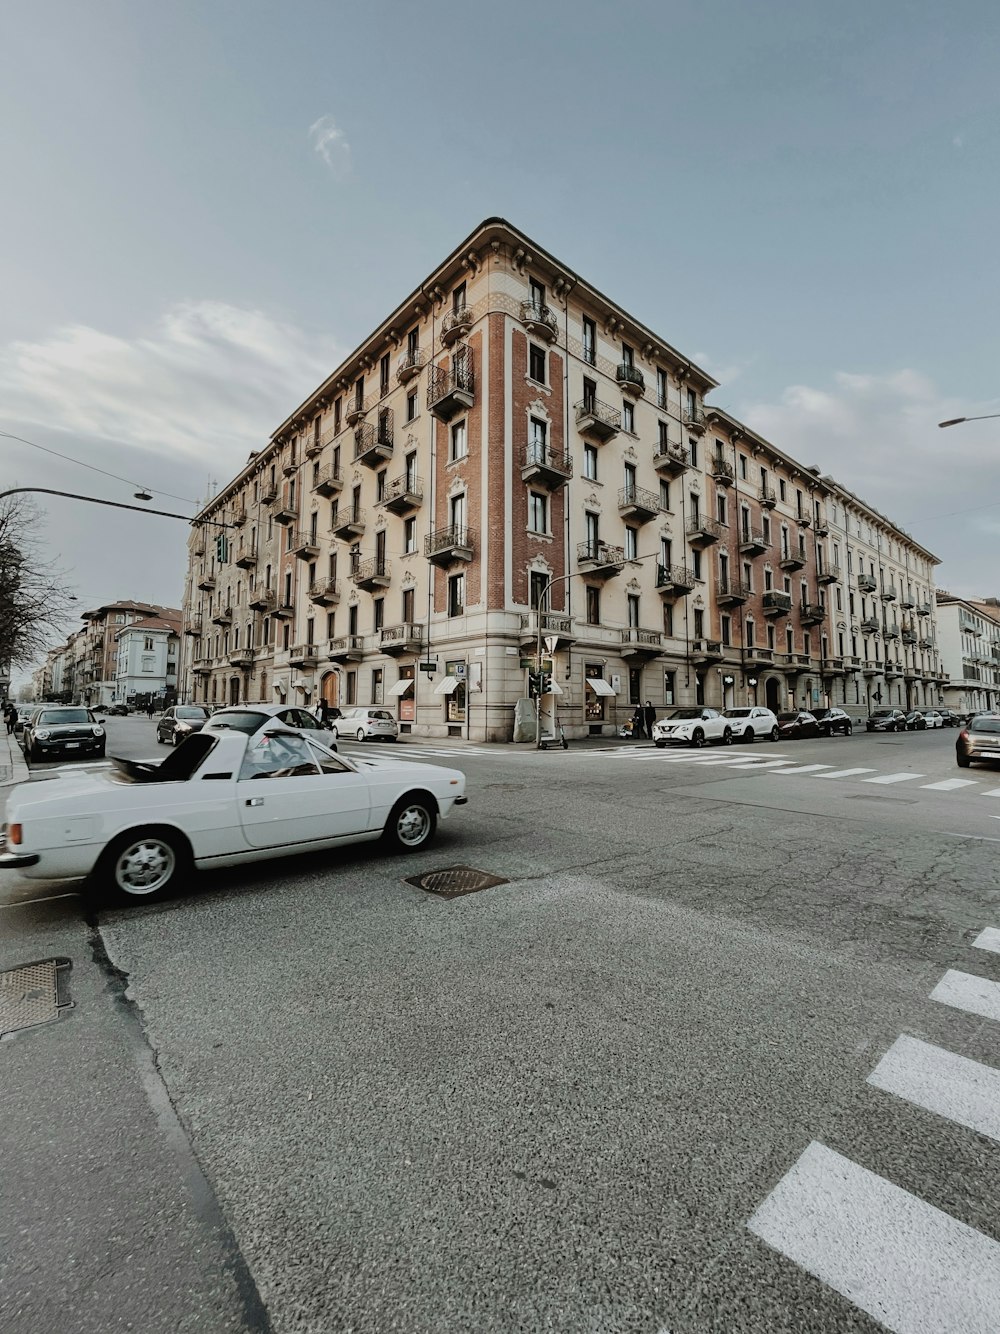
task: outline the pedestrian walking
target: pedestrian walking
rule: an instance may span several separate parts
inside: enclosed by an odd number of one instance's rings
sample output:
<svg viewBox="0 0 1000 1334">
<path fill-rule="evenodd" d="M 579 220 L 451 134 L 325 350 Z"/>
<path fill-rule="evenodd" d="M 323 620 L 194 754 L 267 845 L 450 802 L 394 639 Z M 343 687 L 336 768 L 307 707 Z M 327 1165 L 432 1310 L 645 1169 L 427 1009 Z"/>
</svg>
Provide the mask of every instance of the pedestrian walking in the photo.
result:
<svg viewBox="0 0 1000 1334">
<path fill-rule="evenodd" d="M 649 738 L 652 739 L 653 727 L 656 720 L 656 711 L 650 700 L 647 700 L 643 712 L 646 732 Z"/>
<path fill-rule="evenodd" d="M 147 717 L 151 720 L 154 715 L 154 707 L 153 702 L 150 698 L 147 705 Z"/>
<path fill-rule="evenodd" d="M 632 717 L 632 739 L 644 738 L 644 713 L 642 705 L 637 705 Z"/>
<path fill-rule="evenodd" d="M 18 715 L 16 707 L 11 702 L 5 706 L 4 713 L 6 728 L 8 735 L 14 732 Z"/>
</svg>

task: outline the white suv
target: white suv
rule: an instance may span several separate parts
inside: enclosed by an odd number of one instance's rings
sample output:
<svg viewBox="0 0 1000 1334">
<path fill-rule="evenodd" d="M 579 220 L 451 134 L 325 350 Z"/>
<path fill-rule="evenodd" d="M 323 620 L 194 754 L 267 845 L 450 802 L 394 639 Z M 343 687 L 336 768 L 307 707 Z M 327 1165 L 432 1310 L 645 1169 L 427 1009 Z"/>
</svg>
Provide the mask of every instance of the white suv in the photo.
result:
<svg viewBox="0 0 1000 1334">
<path fill-rule="evenodd" d="M 776 717 L 770 709 L 763 707 L 737 707 L 724 710 L 723 716 L 730 722 L 734 740 L 741 740 L 751 743 L 756 739 L 768 738 L 775 743 L 779 740 L 779 731 Z"/>
<path fill-rule="evenodd" d="M 355 738 L 360 742 L 372 739 L 382 739 L 396 741 L 398 736 L 398 729 L 396 721 L 386 709 L 375 707 L 356 707 L 345 710 L 342 716 L 332 721 L 328 726 L 335 739 L 343 738 Z"/>
<path fill-rule="evenodd" d="M 717 709 L 702 706 L 698 707 L 675 708 L 664 718 L 656 722 L 653 727 L 653 739 L 656 746 L 661 749 L 669 743 L 682 743 L 694 747 L 701 747 L 711 740 L 727 745 L 732 743 L 733 732 L 730 724 Z"/>
</svg>

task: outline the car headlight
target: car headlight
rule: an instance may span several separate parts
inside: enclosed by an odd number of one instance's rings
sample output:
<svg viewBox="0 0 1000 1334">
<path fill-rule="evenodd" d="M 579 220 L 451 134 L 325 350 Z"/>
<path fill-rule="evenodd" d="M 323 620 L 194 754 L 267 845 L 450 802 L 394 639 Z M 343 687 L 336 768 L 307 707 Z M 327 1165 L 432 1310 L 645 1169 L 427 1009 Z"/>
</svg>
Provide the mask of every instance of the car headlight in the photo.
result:
<svg viewBox="0 0 1000 1334">
<path fill-rule="evenodd" d="M 35 732 L 36 739 L 45 740 L 49 738 L 50 734 L 49 729 L 42 729 Z"/>
<path fill-rule="evenodd" d="M 193 729 L 190 724 L 185 722 L 178 722 L 175 727 L 175 731 L 180 732 L 189 732 Z"/>
<path fill-rule="evenodd" d="M 103 727 L 99 726 L 94 726 L 92 729 L 94 737 L 100 737 L 104 735 L 104 731 Z"/>
</svg>

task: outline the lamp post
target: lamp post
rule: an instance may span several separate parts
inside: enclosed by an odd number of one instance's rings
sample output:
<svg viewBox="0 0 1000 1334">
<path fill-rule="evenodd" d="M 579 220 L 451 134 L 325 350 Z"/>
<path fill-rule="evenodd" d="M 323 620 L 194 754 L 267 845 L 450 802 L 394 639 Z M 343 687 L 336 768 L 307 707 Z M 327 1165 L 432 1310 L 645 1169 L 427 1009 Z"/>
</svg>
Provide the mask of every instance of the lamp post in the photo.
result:
<svg viewBox="0 0 1000 1334">
<path fill-rule="evenodd" d="M 1000 413 L 995 414 L 986 414 L 981 416 L 965 417 L 960 417 L 953 419 L 949 419 L 938 423 L 939 428 L 945 428 L 972 421 L 1000 418 Z"/>
</svg>

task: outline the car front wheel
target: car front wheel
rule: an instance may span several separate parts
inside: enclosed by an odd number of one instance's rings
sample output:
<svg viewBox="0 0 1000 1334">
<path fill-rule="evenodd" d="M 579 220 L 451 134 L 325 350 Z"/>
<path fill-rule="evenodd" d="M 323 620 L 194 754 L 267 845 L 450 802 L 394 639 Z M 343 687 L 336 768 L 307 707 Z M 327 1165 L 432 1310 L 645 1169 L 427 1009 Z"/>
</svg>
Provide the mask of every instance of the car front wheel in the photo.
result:
<svg viewBox="0 0 1000 1334">
<path fill-rule="evenodd" d="M 727 727 L 724 731 L 722 741 L 723 744 L 728 746 L 732 744 L 733 738 L 731 729 Z"/>
<path fill-rule="evenodd" d="M 416 852 L 432 839 L 436 828 L 437 810 L 432 798 L 422 794 L 413 794 L 398 801 L 391 812 L 384 831 L 385 840 L 395 852 Z"/>
<path fill-rule="evenodd" d="M 358 729 L 357 734 L 357 740 L 364 743 L 366 735 L 363 729 Z"/>
<path fill-rule="evenodd" d="M 773 744 L 779 742 L 779 730 L 776 726 L 771 729 L 770 738 Z"/>
<path fill-rule="evenodd" d="M 696 729 L 693 733 L 690 744 L 694 748 L 700 748 L 704 746 L 705 742 L 705 737 L 702 729 Z"/>
<path fill-rule="evenodd" d="M 753 744 L 755 737 L 754 732 L 752 728 L 747 728 L 743 735 L 745 740 L 749 744 Z"/>
<path fill-rule="evenodd" d="M 99 862 L 96 872 L 97 882 L 112 900 L 122 904 L 143 901 L 149 902 L 164 897 L 189 870 L 191 862 L 190 850 L 179 835 L 171 831 L 152 829 L 140 829 L 124 834 L 109 845 Z"/>
<path fill-rule="evenodd" d="M 846 725 L 844 729 L 844 735 L 849 738 L 852 734 L 853 729 L 851 725 Z"/>
</svg>

